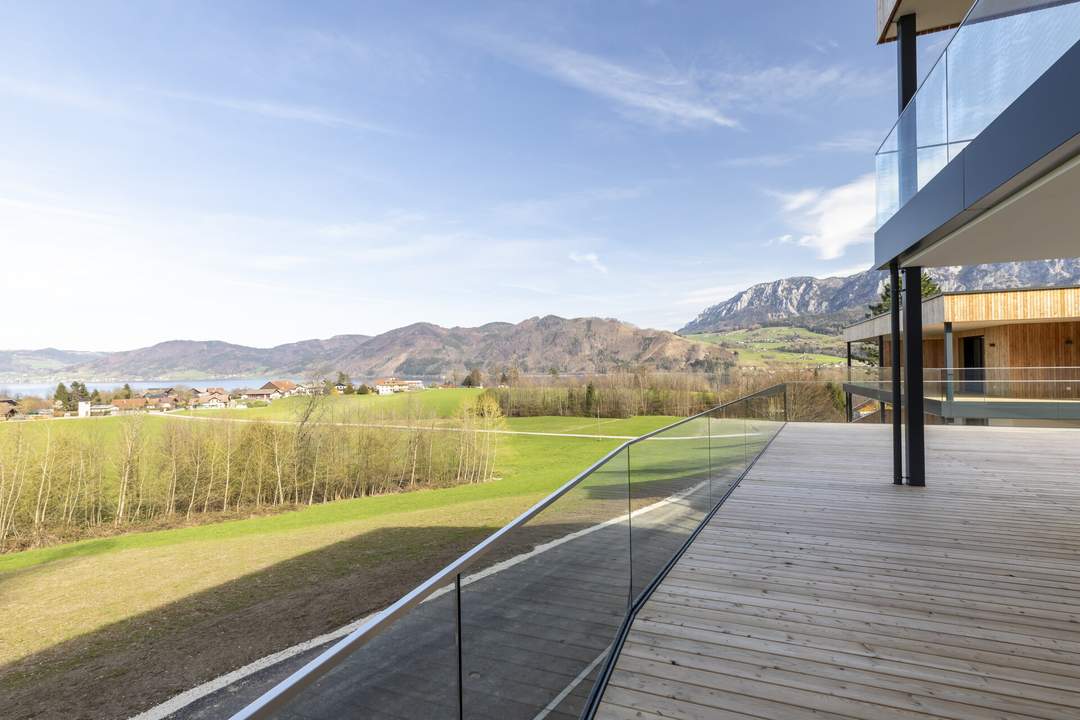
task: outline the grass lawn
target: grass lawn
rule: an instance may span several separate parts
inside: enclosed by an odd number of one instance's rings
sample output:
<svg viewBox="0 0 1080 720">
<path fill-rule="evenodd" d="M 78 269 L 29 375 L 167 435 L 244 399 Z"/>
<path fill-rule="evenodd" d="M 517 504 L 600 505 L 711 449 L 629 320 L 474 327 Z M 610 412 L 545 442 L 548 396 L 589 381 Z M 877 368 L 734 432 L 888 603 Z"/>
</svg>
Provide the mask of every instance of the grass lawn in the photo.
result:
<svg viewBox="0 0 1080 720">
<path fill-rule="evenodd" d="M 754 329 L 747 329 L 716 333 L 702 333 L 687 336 L 694 339 L 722 346 L 738 353 L 738 364 L 746 366 L 793 365 L 808 367 L 845 363 L 843 341 L 837 336 L 827 335 L 796 327 L 763 327 Z M 805 351 L 792 351 L 791 348 L 805 348 Z"/>
<path fill-rule="evenodd" d="M 97 539 L 0 556 L 0 614 L 20 621 L 6 624 L 0 650 L 0 716 L 9 718 L 56 714 L 75 706 L 95 717 L 123 717 L 256 658 L 347 623 L 390 602 L 620 443 L 619 439 L 504 435 L 500 439 L 495 480 L 489 483 L 341 501 L 290 512 L 205 525 Z M 507 419 L 506 429 L 635 436 L 669 423 L 673 418 L 650 417 L 619 420 L 552 417 Z M 116 431 L 116 418 L 31 423 L 31 432 L 100 432 L 103 438 Z M 416 394 L 448 415 L 453 413 L 449 397 L 459 403 L 476 392 L 451 390 Z M 285 402 L 237 413 L 245 417 L 265 415 L 287 420 Z M 405 397 L 335 397 L 336 402 L 376 403 Z M 155 423 L 176 422 L 167 418 L 148 418 Z"/>
</svg>

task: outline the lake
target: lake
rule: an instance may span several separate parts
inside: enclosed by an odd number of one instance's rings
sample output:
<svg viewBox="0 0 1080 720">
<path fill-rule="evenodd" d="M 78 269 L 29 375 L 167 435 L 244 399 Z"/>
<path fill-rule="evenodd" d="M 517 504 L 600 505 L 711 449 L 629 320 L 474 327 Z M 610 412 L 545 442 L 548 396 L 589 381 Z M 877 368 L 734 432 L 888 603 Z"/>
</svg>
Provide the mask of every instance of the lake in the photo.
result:
<svg viewBox="0 0 1080 720">
<path fill-rule="evenodd" d="M 133 390 L 138 391 L 154 388 L 177 386 L 193 387 L 218 387 L 229 391 L 242 388 L 258 388 L 265 384 L 269 378 L 262 377 L 258 378 L 211 379 L 203 380 L 172 380 L 166 379 L 147 381 L 127 381 Z M 8 384 L 0 382 L 0 396 L 16 397 L 21 396 L 32 396 L 45 397 L 55 390 L 57 383 L 37 384 Z M 120 388 L 125 384 L 124 380 L 116 382 L 86 382 L 88 390 L 112 391 Z"/>
</svg>

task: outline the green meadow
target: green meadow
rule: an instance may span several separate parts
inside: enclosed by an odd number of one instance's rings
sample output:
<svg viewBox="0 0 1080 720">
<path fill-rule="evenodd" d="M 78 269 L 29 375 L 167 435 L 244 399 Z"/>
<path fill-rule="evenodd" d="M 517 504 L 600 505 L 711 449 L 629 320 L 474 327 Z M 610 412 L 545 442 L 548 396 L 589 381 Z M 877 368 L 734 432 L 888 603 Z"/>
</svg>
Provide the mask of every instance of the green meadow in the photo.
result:
<svg viewBox="0 0 1080 720">
<path fill-rule="evenodd" d="M 63 682 L 61 674 L 74 671 L 71 656 L 117 658 L 135 647 L 124 637 L 134 632 L 163 642 L 175 634 L 203 632 L 199 623 L 207 609 L 220 606 L 256 617 L 271 598 L 280 605 L 296 595 L 298 604 L 313 602 L 301 593 L 357 574 L 356 600 L 332 620 L 339 625 L 389 602 L 439 566 L 486 536 L 623 442 L 618 436 L 637 435 L 673 422 L 674 418 L 654 417 L 619 420 L 554 417 L 505 419 L 505 430 L 533 433 L 575 433 L 600 437 L 517 434 L 499 435 L 494 481 L 339 501 L 279 513 L 155 531 L 134 532 L 0 555 L 0 614 L 21 619 L 6 628 L 0 650 L 0 691 L 30 691 Z M 36 422 L 23 424 L 23 431 L 43 439 L 45 433 L 92 433 L 105 444 L 118 437 L 121 417 Z M 475 391 L 426 391 L 410 398 L 448 415 L 475 396 Z M 248 660 L 317 633 L 322 628 L 300 622 L 273 644 L 249 651 Z M 268 408 L 237 411 L 249 417 L 284 420 L 290 417 L 286 402 Z M 333 398 L 334 403 L 404 402 L 397 398 L 353 397 Z M 147 415 L 153 429 L 184 419 Z M 177 619 L 174 615 L 191 602 L 200 608 L 198 615 Z M 210 663 L 207 674 L 230 670 Z M 277 572 L 300 563 L 302 571 Z M 343 556 L 342 547 L 357 548 Z"/>
<path fill-rule="evenodd" d="M 715 333 L 704 333 L 689 335 L 692 339 L 719 345 L 738 353 L 738 364 L 744 366 L 793 365 L 803 367 L 815 367 L 845 363 L 843 343 L 839 337 L 815 332 L 804 328 L 792 327 L 763 327 Z"/>
</svg>

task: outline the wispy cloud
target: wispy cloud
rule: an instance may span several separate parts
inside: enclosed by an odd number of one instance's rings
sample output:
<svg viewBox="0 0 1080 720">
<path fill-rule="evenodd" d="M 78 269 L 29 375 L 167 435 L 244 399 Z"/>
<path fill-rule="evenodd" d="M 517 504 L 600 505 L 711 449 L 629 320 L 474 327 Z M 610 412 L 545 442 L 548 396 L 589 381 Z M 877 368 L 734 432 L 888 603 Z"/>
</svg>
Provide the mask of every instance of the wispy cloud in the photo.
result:
<svg viewBox="0 0 1080 720">
<path fill-rule="evenodd" d="M 168 91 L 158 92 L 163 97 L 221 108 L 238 112 L 252 114 L 272 119 L 314 124 L 321 126 L 396 135 L 396 131 L 391 128 L 315 106 L 303 105 L 258 99 L 234 98 Z"/>
<path fill-rule="evenodd" d="M 599 256 L 595 253 L 591 252 L 585 253 L 571 252 L 568 257 L 572 262 L 589 267 L 602 274 L 608 274 L 608 269 L 600 260 Z"/>
<path fill-rule="evenodd" d="M 690 291 L 674 302 L 679 305 L 686 305 L 698 307 L 707 307 L 726 300 L 745 288 L 738 284 L 701 288 Z"/>
<path fill-rule="evenodd" d="M 588 188 L 547 197 L 507 202 L 499 204 L 492 209 L 492 216 L 498 222 L 519 227 L 527 225 L 560 226 L 573 216 L 588 212 L 606 204 L 638 199 L 645 195 L 646 191 L 639 187 L 607 187 L 603 188 Z"/>
<path fill-rule="evenodd" d="M 815 250 L 821 259 L 834 259 L 842 256 L 850 246 L 871 242 L 873 237 L 875 202 L 875 179 L 873 174 L 867 174 L 849 183 L 828 189 L 806 189 L 788 193 L 777 193 L 784 214 L 798 244 Z"/>
<path fill-rule="evenodd" d="M 832 277 L 847 277 L 867 270 L 872 266 L 867 261 L 859 264 L 843 267 L 822 272 L 813 275 L 820 279 Z"/>
<path fill-rule="evenodd" d="M 720 165 L 724 167 L 737 168 L 755 167 L 764 168 L 772 168 L 784 166 L 793 162 L 800 157 L 796 154 L 779 154 L 768 154 L 731 158 L 720 161 Z"/>
<path fill-rule="evenodd" d="M 698 83 L 693 73 L 630 67 L 598 56 L 559 46 L 526 42 L 490 34 L 481 36 L 481 41 L 490 49 L 536 71 L 570 86 L 613 102 L 618 110 L 631 119 L 663 127 L 691 128 L 696 127 L 738 127 L 739 123 L 719 108 Z"/>
<path fill-rule="evenodd" d="M 706 128 L 710 127 L 739 128 L 744 124 L 737 113 L 789 113 L 805 101 L 827 97 L 863 95 L 880 86 L 880 79 L 862 70 L 839 65 L 824 66 L 808 63 L 760 67 L 736 58 L 711 64 L 697 63 L 680 69 L 668 60 L 648 66 L 639 63 L 632 65 L 564 46 L 531 42 L 500 34 L 471 31 L 466 35 L 490 51 L 565 84 L 612 102 L 616 110 L 629 119 L 666 129 Z"/>
<path fill-rule="evenodd" d="M 880 131 L 856 131 L 847 134 L 819 142 L 814 145 L 815 150 L 825 152 L 873 153 L 878 148 L 884 138 Z"/>
<path fill-rule="evenodd" d="M 28 79 L 22 79 L 0 76 L 0 94 L 16 96 L 35 101 L 67 106 L 86 111 L 99 112 L 117 112 L 125 109 L 123 105 L 110 98 L 80 86 L 59 84 Z"/>
</svg>

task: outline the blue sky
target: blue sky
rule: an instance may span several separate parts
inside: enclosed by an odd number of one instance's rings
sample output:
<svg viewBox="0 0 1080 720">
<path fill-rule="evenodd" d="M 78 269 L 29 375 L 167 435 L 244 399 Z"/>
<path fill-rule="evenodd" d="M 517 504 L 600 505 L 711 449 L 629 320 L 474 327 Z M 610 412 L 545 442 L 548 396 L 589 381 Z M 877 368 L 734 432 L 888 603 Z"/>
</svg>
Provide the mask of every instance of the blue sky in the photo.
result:
<svg viewBox="0 0 1080 720">
<path fill-rule="evenodd" d="M 171 338 L 220 339 L 259 346 L 342 333 L 376 333 L 416 321 L 469 326 L 546 314 L 616 317 L 639 325 L 677 329 L 706 306 L 754 283 L 794 274 L 846 274 L 869 266 L 872 255 L 873 151 L 895 117 L 894 46 L 875 47 L 871 0 L 735 3 L 627 2 L 362 3 L 186 2 L 5 3 L 0 15 L 0 272 L 7 300 L 23 309 L 5 314 L 0 347 L 132 348 Z"/>
</svg>

